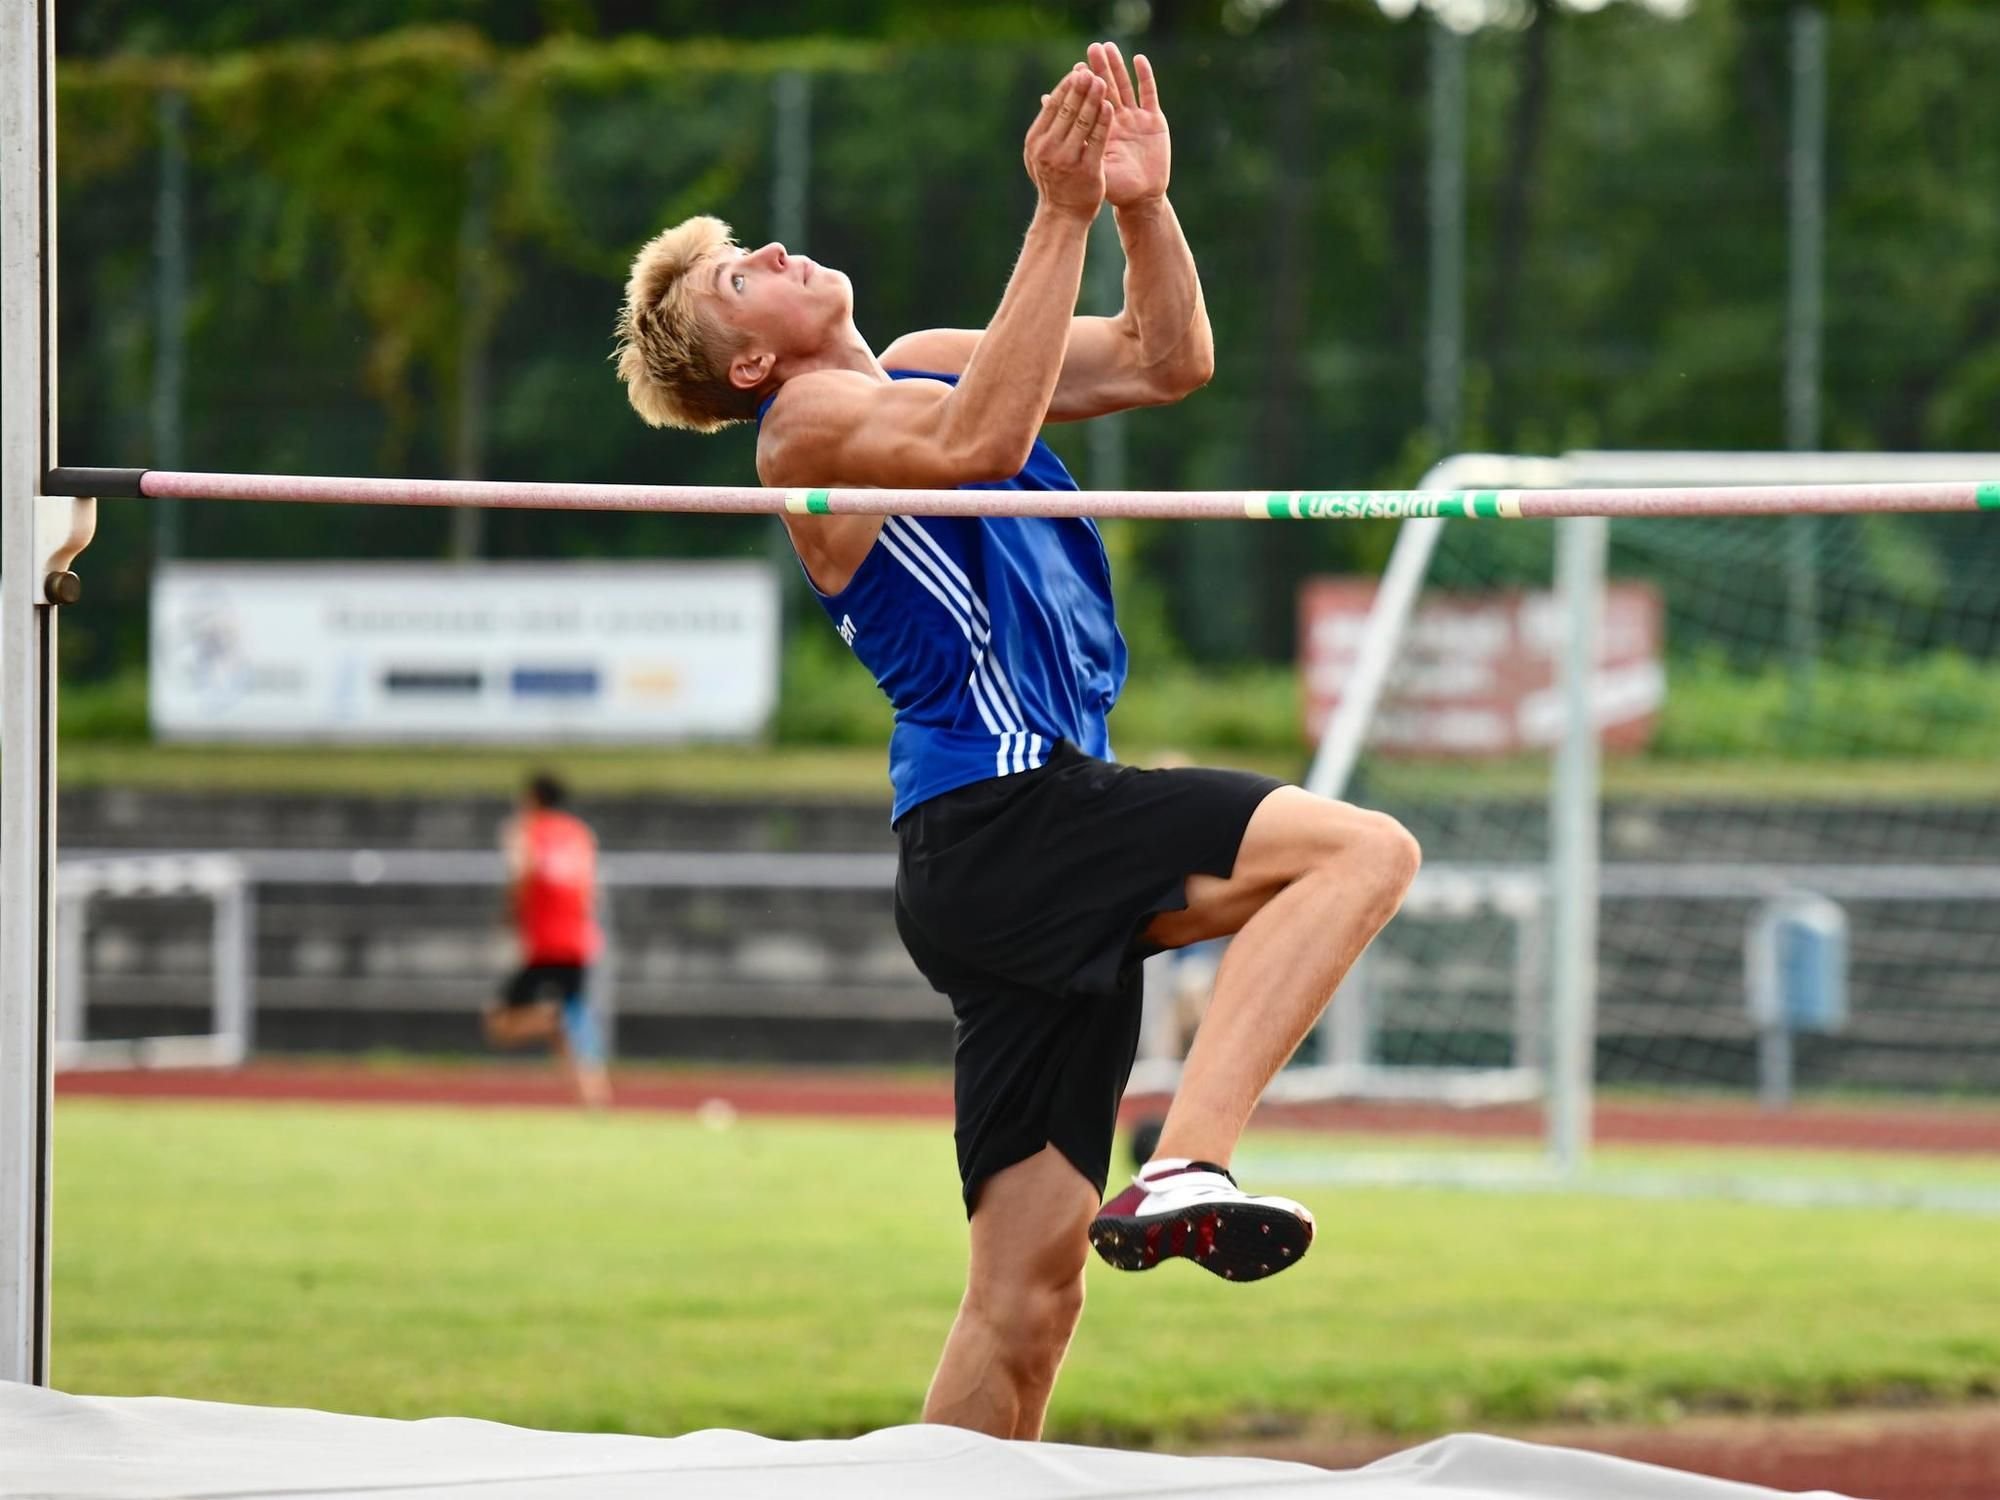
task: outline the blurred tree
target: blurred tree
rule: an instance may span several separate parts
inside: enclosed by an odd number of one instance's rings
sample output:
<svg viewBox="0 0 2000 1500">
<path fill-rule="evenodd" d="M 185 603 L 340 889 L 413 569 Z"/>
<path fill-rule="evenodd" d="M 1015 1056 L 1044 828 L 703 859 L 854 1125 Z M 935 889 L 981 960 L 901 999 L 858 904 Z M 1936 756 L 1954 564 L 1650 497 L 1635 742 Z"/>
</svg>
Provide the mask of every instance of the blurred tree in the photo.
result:
<svg viewBox="0 0 2000 1500">
<path fill-rule="evenodd" d="M 525 46 L 558 35 L 604 40 L 634 35 L 670 40 L 709 36 L 761 41 L 812 35 L 902 41 L 1009 40 L 1086 35 L 1129 36 L 1160 42 L 1195 37 L 1240 37 L 1329 18 L 1337 20 L 1404 19 L 1424 8 L 1516 28 L 1556 5 L 1595 10 L 1604 2 L 1579 0 L 984 0 L 978 5 L 940 5 L 931 0 L 762 0 L 756 5 L 718 6 L 707 0 L 177 0 L 169 7 L 152 0 L 63 0 L 57 9 L 57 49 L 64 56 L 102 56 L 114 53 L 214 53 L 293 39 L 354 40 L 406 26 L 470 26 L 502 46 Z M 1889 13 L 1894 0 L 1850 0 L 1833 10 Z M 1692 0 L 1629 0 L 1669 14 Z M 1793 0 L 1735 0 L 1744 7 L 1783 7 Z"/>
<path fill-rule="evenodd" d="M 1511 100 L 1506 131 L 1507 155 L 1496 185 L 1495 227 L 1484 324 L 1487 359 L 1497 368 L 1506 368 L 1513 353 L 1515 323 L 1521 308 L 1522 281 L 1531 239 L 1531 215 L 1551 98 L 1550 54 L 1555 0 L 1532 0 L 1529 22 L 1515 51 Z M 1516 442 L 1510 387 L 1504 380 L 1498 387 L 1488 421 L 1495 440 L 1504 448 Z"/>
<path fill-rule="evenodd" d="M 855 274 L 858 322 L 878 347 L 909 327 L 983 322 L 1006 280 L 1031 201 L 1016 149 L 1034 94 L 1071 59 L 1083 21 L 1145 25 L 1176 131 L 1175 200 L 1198 258 L 1218 336 L 1217 379 L 1193 401 L 1129 419 L 1129 482 L 1156 488 L 1406 484 L 1433 458 L 1423 435 L 1426 28 L 1386 21 L 1374 0 L 981 7 L 1013 40 L 660 41 L 643 34 L 670 21 L 738 25 L 736 10 L 607 0 L 146 6 L 67 0 L 57 14 L 84 58 L 66 63 L 60 106 L 64 453 L 102 463 L 148 463 L 159 94 L 189 99 L 186 462 L 195 467 L 301 472 L 449 472 L 464 354 L 486 328 L 485 471 L 494 477 L 742 482 L 751 471 L 748 429 L 709 439 L 651 432 L 629 415 L 606 368 L 611 322 L 631 248 L 660 225 L 704 209 L 763 239 L 775 173 L 770 80 L 782 69 L 813 70 L 810 251 Z M 1493 25 L 1468 43 L 1469 331 L 1466 446 L 1780 447 L 1788 74 L 1784 8 L 1717 0 L 1668 25 L 1627 4 L 1588 17 L 1543 0 L 1525 30 Z M 2000 61 L 2000 13 L 1943 5 L 1863 16 L 1832 6 L 1825 424 L 1835 446 L 1987 447 L 2000 401 L 2000 219 L 1979 183 L 2000 180 L 2000 135 L 1985 126 L 1984 92 Z M 1297 578 L 1380 561 L 1387 530 L 1172 526 L 1135 527 L 1128 550 L 1197 656 L 1285 655 Z M 437 556 L 447 544 L 444 516 L 417 512 L 189 506 L 186 545 L 195 556 Z M 763 554 L 764 534 L 727 519 L 513 514 L 492 516 L 487 550 L 499 556 Z M 141 658 L 148 528 L 112 507 L 91 560 L 108 584 L 65 636 L 93 672 Z M 1991 526 L 1870 532 L 1895 576 L 1929 588 L 1995 563 Z M 899 0 L 812 7 L 832 25 L 939 26 Z M 468 259 L 463 231 L 480 171 L 490 171 L 482 249 Z M 391 13 L 478 21 L 369 35 Z M 280 20 L 319 39 L 264 44 Z M 1081 460 L 1081 433 L 1051 435 Z"/>
<path fill-rule="evenodd" d="M 204 53 L 258 46 L 285 39 L 352 40 L 407 26 L 467 25 L 505 46 L 525 46 L 558 34 L 603 40 L 635 34 L 669 40 L 703 36 L 764 40 L 810 35 L 899 40 L 1018 39 L 1093 32 L 1122 33 L 1156 26 L 1164 34 L 1219 33 L 1229 16 L 1258 21 L 1271 6 L 1202 0 L 1004 0 L 972 6 L 937 5 L 930 0 L 761 0 L 757 5 L 717 6 L 706 0 L 309 0 L 178 0 L 170 8 L 147 0 L 66 0 L 58 8 L 58 50 L 66 56 L 103 55 L 119 51 Z M 1347 5 L 1366 5 L 1370 0 L 1337 0 Z"/>
</svg>

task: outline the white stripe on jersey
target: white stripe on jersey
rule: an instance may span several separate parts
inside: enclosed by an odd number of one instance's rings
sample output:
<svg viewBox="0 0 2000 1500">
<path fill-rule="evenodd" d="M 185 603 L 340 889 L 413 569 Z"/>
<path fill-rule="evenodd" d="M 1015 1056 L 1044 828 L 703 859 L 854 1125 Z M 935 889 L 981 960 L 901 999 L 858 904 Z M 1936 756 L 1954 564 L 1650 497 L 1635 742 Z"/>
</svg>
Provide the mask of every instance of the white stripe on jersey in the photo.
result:
<svg viewBox="0 0 2000 1500">
<path fill-rule="evenodd" d="M 884 518 L 884 531 L 894 534 L 906 549 L 923 560 L 934 578 L 951 593 L 955 602 L 981 627 L 989 625 L 990 619 L 983 601 L 978 598 L 963 570 L 958 568 L 930 534 L 908 518 L 890 516 Z"/>
<path fill-rule="evenodd" d="M 936 539 L 924 528 L 912 519 L 903 517 L 888 517 L 885 523 L 913 535 L 918 544 L 931 554 L 942 568 L 971 599 L 976 617 L 982 622 L 990 625 L 990 617 L 983 602 L 973 589 L 968 576 Z"/>
<path fill-rule="evenodd" d="M 963 570 L 928 531 L 911 518 L 887 517 L 884 530 L 894 526 L 898 535 L 932 567 L 934 574 L 963 606 L 968 600 L 975 648 L 990 645 L 990 616 L 985 605 Z M 1011 709 L 1011 719 L 1017 725 L 1025 725 L 1026 717 L 1006 675 L 996 659 L 988 659 L 989 684 L 997 684 L 996 706 L 1002 707 L 1002 717 L 1010 717 L 1004 710 Z M 1003 695 L 1006 703 L 1001 706 L 998 701 Z"/>
<path fill-rule="evenodd" d="M 1041 766 L 1042 737 L 1025 730 L 1025 716 L 1009 681 L 987 649 L 991 639 L 987 609 L 963 572 L 928 532 L 905 517 L 886 517 L 881 535 L 885 548 L 949 612 L 972 648 L 973 670 L 967 681 L 987 731 L 1000 735 L 996 751 L 996 775 L 1005 775 Z"/>
<path fill-rule="evenodd" d="M 886 527 L 880 537 L 884 546 L 920 584 L 945 607 L 969 642 L 974 640 L 972 628 L 962 603 L 955 595 L 949 596 L 935 579 L 933 573 L 922 567 L 910 553 L 892 537 Z"/>
<path fill-rule="evenodd" d="M 978 713 L 989 732 L 999 734 L 1011 721 L 1001 696 L 989 685 L 982 691 L 980 681 L 980 665 L 984 653 L 975 642 L 972 626 L 960 607 L 934 580 L 934 575 L 889 536 L 886 527 L 881 539 L 886 549 L 950 614 L 973 649 L 974 670 L 968 681 Z"/>
</svg>

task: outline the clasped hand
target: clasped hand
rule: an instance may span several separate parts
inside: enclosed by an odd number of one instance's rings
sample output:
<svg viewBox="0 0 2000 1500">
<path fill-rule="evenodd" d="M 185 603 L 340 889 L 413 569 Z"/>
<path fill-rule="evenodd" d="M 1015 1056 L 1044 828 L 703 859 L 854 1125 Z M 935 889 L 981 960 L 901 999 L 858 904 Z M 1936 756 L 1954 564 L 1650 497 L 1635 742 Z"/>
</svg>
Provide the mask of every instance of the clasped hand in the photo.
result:
<svg viewBox="0 0 2000 1500">
<path fill-rule="evenodd" d="M 1170 179 L 1171 149 L 1169 128 L 1159 105 L 1156 78 L 1145 56 L 1136 57 L 1137 87 L 1116 44 L 1092 43 L 1086 56 L 1041 101 L 1041 109 L 1024 142 L 1024 162 L 1046 205 L 1092 215 L 1104 201 L 1116 208 L 1137 207 L 1164 197 Z"/>
</svg>

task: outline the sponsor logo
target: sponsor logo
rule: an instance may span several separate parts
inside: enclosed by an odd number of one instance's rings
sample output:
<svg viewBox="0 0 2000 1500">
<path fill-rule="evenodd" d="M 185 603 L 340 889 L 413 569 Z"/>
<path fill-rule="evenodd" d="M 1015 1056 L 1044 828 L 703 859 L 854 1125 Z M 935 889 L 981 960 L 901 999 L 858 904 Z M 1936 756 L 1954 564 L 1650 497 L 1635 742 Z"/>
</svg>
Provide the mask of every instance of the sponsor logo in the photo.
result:
<svg viewBox="0 0 2000 1500">
<path fill-rule="evenodd" d="M 1301 492 L 1289 498 L 1289 513 L 1305 519 L 1395 519 L 1434 517 L 1444 514 L 1459 514 L 1456 496 L 1417 495 L 1376 492 L 1332 491 L 1328 492 Z"/>
<path fill-rule="evenodd" d="M 476 669 L 417 667 L 391 667 L 382 672 L 381 683 L 384 693 L 393 696 L 477 696 L 483 688 L 483 675 Z"/>
<path fill-rule="evenodd" d="M 680 675 L 673 667 L 662 665 L 636 668 L 627 671 L 623 680 L 625 692 L 632 697 L 643 699 L 669 699 L 677 695 L 682 687 Z"/>
<path fill-rule="evenodd" d="M 517 667 L 511 671 L 510 684 L 512 693 L 517 697 L 574 699 L 597 696 L 600 686 L 600 676 L 595 667 Z"/>
</svg>

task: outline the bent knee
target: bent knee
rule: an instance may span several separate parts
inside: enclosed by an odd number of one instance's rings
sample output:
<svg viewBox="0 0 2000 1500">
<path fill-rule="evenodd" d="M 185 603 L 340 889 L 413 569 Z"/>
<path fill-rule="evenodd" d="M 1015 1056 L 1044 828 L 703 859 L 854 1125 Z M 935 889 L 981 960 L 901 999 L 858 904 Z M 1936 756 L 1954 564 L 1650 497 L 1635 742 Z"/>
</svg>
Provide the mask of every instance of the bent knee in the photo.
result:
<svg viewBox="0 0 2000 1500">
<path fill-rule="evenodd" d="M 1038 1378 L 1059 1365 L 1078 1324 L 1084 1304 L 1084 1280 L 1081 1272 L 1066 1281 L 971 1289 L 969 1297 L 996 1333 L 1008 1364 L 1024 1375 Z"/>
<path fill-rule="evenodd" d="M 1341 861 L 1349 878 L 1358 875 L 1381 899 L 1398 905 L 1417 875 L 1421 862 L 1421 846 L 1409 830 L 1394 817 L 1379 812 L 1357 811 L 1357 825 L 1350 830 Z"/>
<path fill-rule="evenodd" d="M 968 1286 L 968 1298 L 1000 1323 L 1034 1329 L 1071 1324 L 1080 1316 L 1084 1298 L 1083 1266 L 1079 1265 L 1066 1273 L 1052 1269 L 1009 1277 L 974 1277 Z"/>
<path fill-rule="evenodd" d="M 1385 814 L 1378 814 L 1383 825 L 1379 837 L 1381 848 L 1379 857 L 1386 876 L 1400 894 L 1414 881 L 1422 862 L 1422 851 L 1418 840 L 1402 823 Z"/>
</svg>

